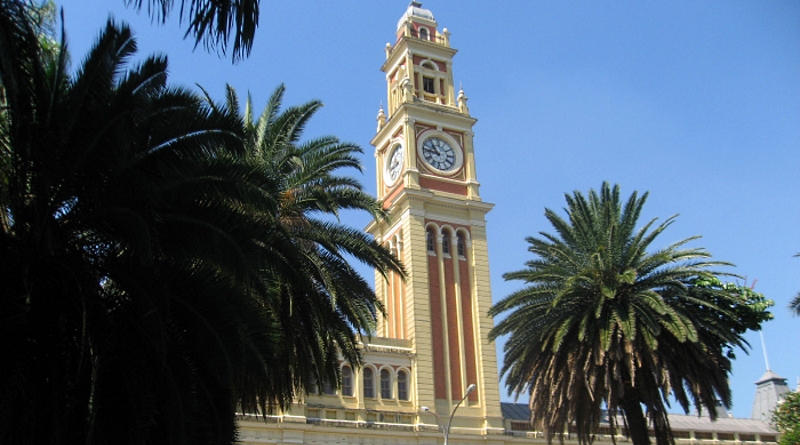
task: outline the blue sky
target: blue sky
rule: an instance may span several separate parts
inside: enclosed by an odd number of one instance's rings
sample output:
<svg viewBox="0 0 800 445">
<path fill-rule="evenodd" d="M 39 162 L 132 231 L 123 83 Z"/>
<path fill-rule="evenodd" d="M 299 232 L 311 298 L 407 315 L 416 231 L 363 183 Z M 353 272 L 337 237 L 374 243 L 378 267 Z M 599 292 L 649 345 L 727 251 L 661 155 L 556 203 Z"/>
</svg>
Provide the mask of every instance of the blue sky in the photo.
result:
<svg viewBox="0 0 800 445">
<path fill-rule="evenodd" d="M 543 215 L 545 208 L 563 209 L 565 193 L 599 187 L 604 180 L 620 184 L 625 197 L 636 190 L 650 193 L 641 221 L 680 214 L 676 222 L 659 237 L 659 247 L 695 234 L 703 237 L 691 245 L 706 247 L 715 258 L 738 265 L 728 271 L 745 276 L 748 284 L 775 301 L 774 320 L 763 326 L 771 369 L 786 378 L 794 389 L 800 376 L 800 317 L 793 317 L 785 307 L 800 290 L 800 232 L 800 4 L 796 1 L 545 1 L 468 2 L 451 0 L 430 0 L 423 3 L 452 34 L 451 45 L 459 51 L 454 60 L 454 77 L 468 95 L 471 114 L 479 120 L 475 128 L 476 160 L 482 198 L 497 205 L 487 217 L 493 294 L 496 301 L 520 286 L 502 279 L 502 273 L 519 269 L 529 257 L 523 238 L 550 229 Z M 236 65 L 185 40 L 176 14 L 164 26 L 153 25 L 146 14 L 124 8 L 123 0 L 62 0 L 68 44 L 75 64 L 80 62 L 110 15 L 131 25 L 139 41 L 140 57 L 159 52 L 169 56 L 171 82 L 191 87 L 199 83 L 221 101 L 226 82 L 243 94 L 249 91 L 259 110 L 279 83 L 287 84 L 286 106 L 320 98 L 325 104 L 305 132 L 309 137 L 331 134 L 363 146 L 363 181 L 369 191 L 375 192 L 375 162 L 369 142 L 375 133 L 378 106 L 386 101 L 385 78 L 380 71 L 386 42 L 393 41 L 396 24 L 408 4 L 404 1 L 265 1 L 252 56 Z M 751 353 L 738 353 L 731 379 L 735 417 L 749 417 L 756 380 L 766 371 L 759 334 L 750 334 Z M 362 228 L 368 218 L 347 215 L 345 221 Z"/>
</svg>

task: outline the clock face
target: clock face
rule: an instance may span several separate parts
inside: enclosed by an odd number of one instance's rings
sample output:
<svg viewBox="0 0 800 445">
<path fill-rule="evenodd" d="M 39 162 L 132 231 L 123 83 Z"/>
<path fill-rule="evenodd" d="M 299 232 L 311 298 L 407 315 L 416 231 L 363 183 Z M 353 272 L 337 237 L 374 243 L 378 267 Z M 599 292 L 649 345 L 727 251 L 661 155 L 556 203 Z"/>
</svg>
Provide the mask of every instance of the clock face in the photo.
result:
<svg viewBox="0 0 800 445">
<path fill-rule="evenodd" d="M 457 160 L 455 150 L 451 147 L 449 143 L 442 139 L 436 137 L 432 137 L 424 140 L 422 147 L 422 154 L 425 160 L 432 167 L 440 171 L 448 171 L 453 170 Z"/>
<path fill-rule="evenodd" d="M 387 181 L 390 185 L 394 183 L 398 178 L 403 167 L 404 151 L 402 145 L 397 145 L 391 153 L 388 159 L 387 170 L 388 177 L 389 181 Z"/>
</svg>

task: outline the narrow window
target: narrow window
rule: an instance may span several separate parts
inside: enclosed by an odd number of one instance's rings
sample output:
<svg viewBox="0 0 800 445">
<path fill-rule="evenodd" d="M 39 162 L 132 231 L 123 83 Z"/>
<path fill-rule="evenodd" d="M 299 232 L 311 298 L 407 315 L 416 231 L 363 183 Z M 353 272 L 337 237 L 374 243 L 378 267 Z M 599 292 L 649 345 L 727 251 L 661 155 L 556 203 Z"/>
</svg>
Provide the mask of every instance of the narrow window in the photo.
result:
<svg viewBox="0 0 800 445">
<path fill-rule="evenodd" d="M 363 371 L 364 395 L 364 398 L 375 398 L 373 372 L 371 368 L 364 368 Z"/>
<path fill-rule="evenodd" d="M 442 244 L 442 250 L 443 254 L 448 255 L 450 254 L 450 237 L 448 233 L 444 233 L 443 235 Z"/>
<path fill-rule="evenodd" d="M 426 232 L 426 241 L 427 251 L 430 253 L 435 253 L 435 246 L 434 233 L 430 230 Z"/>
<path fill-rule="evenodd" d="M 434 86 L 434 79 L 429 77 L 423 77 L 423 89 L 426 93 L 433 94 L 435 93 Z"/>
<path fill-rule="evenodd" d="M 458 256 L 463 257 L 465 257 L 465 241 L 462 235 L 458 233 L 457 238 L 457 252 Z"/>
<path fill-rule="evenodd" d="M 397 376 L 398 388 L 398 399 L 406 401 L 409 400 L 408 395 L 408 380 L 407 375 L 405 371 L 399 371 Z"/>
<path fill-rule="evenodd" d="M 419 30 L 419 37 L 424 40 L 429 40 L 429 37 L 427 28 L 423 27 L 420 27 Z"/>
<path fill-rule="evenodd" d="M 381 399 L 392 399 L 391 382 L 391 377 L 390 373 L 387 369 L 383 369 L 380 373 L 381 387 Z"/>
<path fill-rule="evenodd" d="M 342 394 L 345 396 L 353 396 L 353 374 L 351 368 L 348 366 L 344 366 L 342 369 Z"/>
</svg>

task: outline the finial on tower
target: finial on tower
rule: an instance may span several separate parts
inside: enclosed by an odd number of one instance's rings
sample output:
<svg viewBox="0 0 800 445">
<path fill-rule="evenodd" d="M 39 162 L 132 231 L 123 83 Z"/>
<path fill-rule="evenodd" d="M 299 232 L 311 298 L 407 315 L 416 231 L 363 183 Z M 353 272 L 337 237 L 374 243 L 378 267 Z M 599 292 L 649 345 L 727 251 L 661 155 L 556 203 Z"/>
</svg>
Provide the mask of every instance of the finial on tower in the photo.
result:
<svg viewBox="0 0 800 445">
<path fill-rule="evenodd" d="M 462 113 L 469 114 L 469 110 L 467 104 L 468 98 L 465 94 L 463 90 L 463 87 L 460 85 L 459 93 L 457 98 L 458 104 L 459 109 Z"/>
<path fill-rule="evenodd" d="M 377 129 L 378 132 L 382 129 L 386 122 L 386 116 L 385 114 L 381 103 L 380 105 L 378 114 L 376 119 L 377 119 L 378 124 Z"/>
</svg>

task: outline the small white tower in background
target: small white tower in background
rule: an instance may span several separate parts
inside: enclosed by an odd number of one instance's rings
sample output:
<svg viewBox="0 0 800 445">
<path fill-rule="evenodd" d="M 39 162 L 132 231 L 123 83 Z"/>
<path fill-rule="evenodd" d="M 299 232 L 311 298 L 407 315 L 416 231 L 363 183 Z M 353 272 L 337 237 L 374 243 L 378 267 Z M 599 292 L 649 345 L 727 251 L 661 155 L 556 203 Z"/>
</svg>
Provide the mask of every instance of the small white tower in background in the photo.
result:
<svg viewBox="0 0 800 445">
<path fill-rule="evenodd" d="M 786 380 L 772 371 L 768 369 L 762 377 L 755 383 L 757 387 L 751 414 L 751 418 L 758 419 L 766 422 L 770 421 L 773 412 L 779 402 L 785 394 L 791 392 Z"/>
</svg>

